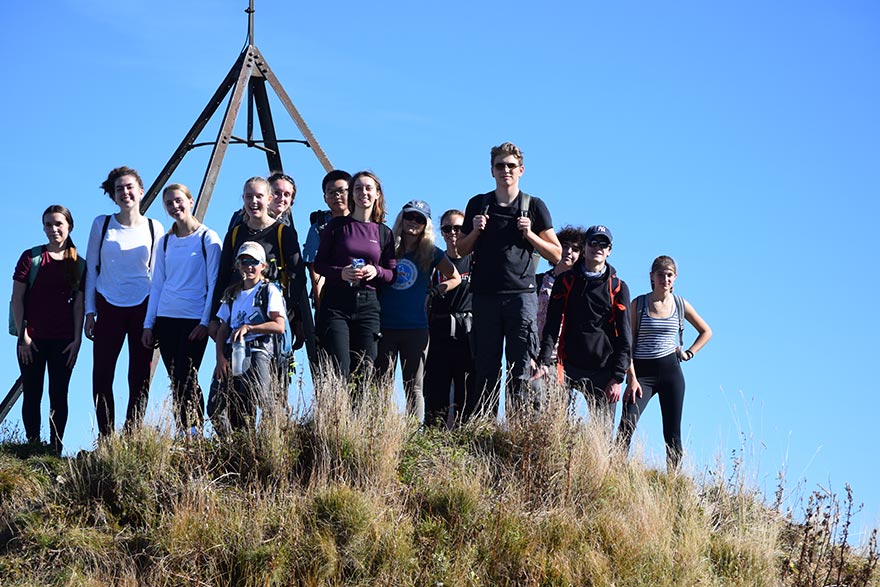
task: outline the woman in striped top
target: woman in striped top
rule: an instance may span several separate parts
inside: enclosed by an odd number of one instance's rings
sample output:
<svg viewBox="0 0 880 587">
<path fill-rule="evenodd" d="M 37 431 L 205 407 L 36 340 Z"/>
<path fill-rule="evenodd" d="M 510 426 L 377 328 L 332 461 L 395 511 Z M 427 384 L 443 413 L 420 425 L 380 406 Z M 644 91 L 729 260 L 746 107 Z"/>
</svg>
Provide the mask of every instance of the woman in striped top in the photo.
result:
<svg viewBox="0 0 880 587">
<path fill-rule="evenodd" d="M 672 293 L 677 273 L 676 264 L 670 256 L 661 256 L 654 259 L 650 275 L 652 292 L 637 297 L 632 301 L 633 361 L 627 373 L 627 383 L 624 395 L 623 413 L 619 427 L 618 442 L 627 453 L 639 418 L 653 395 L 659 395 L 667 457 L 667 469 L 678 469 L 682 455 L 681 424 L 685 385 L 679 362 L 691 360 L 712 336 L 711 328 L 685 299 Z M 688 349 L 683 347 L 683 333 L 685 319 L 698 331 L 698 337 Z"/>
</svg>

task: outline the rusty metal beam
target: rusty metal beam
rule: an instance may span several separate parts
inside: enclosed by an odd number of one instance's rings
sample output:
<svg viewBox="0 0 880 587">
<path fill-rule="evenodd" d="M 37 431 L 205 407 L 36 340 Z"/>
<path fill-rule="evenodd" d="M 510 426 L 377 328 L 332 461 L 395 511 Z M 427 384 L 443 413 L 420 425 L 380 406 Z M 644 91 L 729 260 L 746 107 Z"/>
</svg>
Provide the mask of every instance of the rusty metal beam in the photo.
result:
<svg viewBox="0 0 880 587">
<path fill-rule="evenodd" d="M 23 392 L 23 386 L 21 378 L 20 376 L 15 382 L 10 390 L 0 404 L 0 423 L 2 423 L 8 415 L 14 405 Z"/>
<path fill-rule="evenodd" d="M 141 202 L 141 208 L 142 214 L 146 211 L 158 195 L 160 191 L 168 181 L 184 157 L 193 147 L 195 142 L 226 96 L 239 77 L 247 54 L 246 50 L 241 53 L 223 81 L 193 125 L 147 192 Z"/>
<path fill-rule="evenodd" d="M 269 172 L 283 171 L 283 166 L 267 93 L 264 77 L 251 77 L 250 84 L 252 91 L 253 102 L 256 107 L 263 141 L 266 148 L 266 152 L 268 168 Z"/>
<path fill-rule="evenodd" d="M 249 46 L 243 54 L 244 58 L 228 104 L 206 172 L 196 204 L 194 214 L 200 221 L 204 218 L 229 142 L 232 137 L 232 133 L 237 115 L 254 66 L 256 48 Z"/>
<path fill-rule="evenodd" d="M 270 84 L 296 125 L 299 130 L 307 141 L 327 173 L 332 170 L 333 166 L 325 153 L 300 114 L 293 104 L 289 96 L 286 92 L 262 55 L 256 47 L 253 47 L 256 66 L 261 74 Z"/>
</svg>

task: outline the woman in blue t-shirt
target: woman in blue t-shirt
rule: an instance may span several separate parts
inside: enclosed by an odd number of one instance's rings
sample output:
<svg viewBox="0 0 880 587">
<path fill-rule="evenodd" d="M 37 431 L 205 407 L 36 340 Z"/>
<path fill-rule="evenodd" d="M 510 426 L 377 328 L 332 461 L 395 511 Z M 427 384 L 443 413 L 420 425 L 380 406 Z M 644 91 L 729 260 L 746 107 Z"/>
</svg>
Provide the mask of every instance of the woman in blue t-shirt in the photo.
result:
<svg viewBox="0 0 880 587">
<path fill-rule="evenodd" d="M 425 362 L 429 343 L 427 306 L 431 298 L 444 295 L 459 285 L 461 276 L 442 250 L 435 246 L 430 208 L 425 201 L 413 200 L 406 204 L 398 215 L 392 229 L 396 244 L 397 270 L 396 280 L 378 291 L 381 308 L 381 336 L 376 364 L 377 372 L 391 377 L 396 367 L 396 359 L 400 356 L 408 414 L 413 415 L 420 424 L 424 418 L 424 398 L 422 388 Z M 430 278 L 435 267 L 446 279 L 437 286 L 429 287 Z"/>
</svg>

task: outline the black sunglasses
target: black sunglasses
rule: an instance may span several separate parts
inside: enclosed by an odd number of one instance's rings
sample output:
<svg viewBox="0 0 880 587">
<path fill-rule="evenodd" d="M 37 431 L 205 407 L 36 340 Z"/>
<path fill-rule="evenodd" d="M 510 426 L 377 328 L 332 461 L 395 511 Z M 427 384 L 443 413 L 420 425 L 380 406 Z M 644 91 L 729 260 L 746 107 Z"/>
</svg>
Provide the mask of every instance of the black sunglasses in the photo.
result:
<svg viewBox="0 0 880 587">
<path fill-rule="evenodd" d="M 593 239 L 588 242 L 589 246 L 593 248 L 607 248 L 611 246 L 611 244 L 609 241 L 602 239 Z"/>
<path fill-rule="evenodd" d="M 462 225 L 443 225 L 440 230 L 444 234 L 449 234 L 456 233 L 456 234 L 461 233 Z"/>
<path fill-rule="evenodd" d="M 249 266 L 247 267 L 256 266 L 262 263 L 258 260 L 252 257 L 247 256 L 243 256 L 238 259 L 239 264 L 243 266 Z"/>
<path fill-rule="evenodd" d="M 408 212 L 403 214 L 403 219 L 411 222 L 415 222 L 421 224 L 426 224 L 427 222 L 426 218 L 421 214 L 417 212 Z"/>
<path fill-rule="evenodd" d="M 513 170 L 521 165 L 518 163 L 499 162 L 494 164 L 495 170 L 501 171 L 506 169 L 509 170 Z"/>
</svg>

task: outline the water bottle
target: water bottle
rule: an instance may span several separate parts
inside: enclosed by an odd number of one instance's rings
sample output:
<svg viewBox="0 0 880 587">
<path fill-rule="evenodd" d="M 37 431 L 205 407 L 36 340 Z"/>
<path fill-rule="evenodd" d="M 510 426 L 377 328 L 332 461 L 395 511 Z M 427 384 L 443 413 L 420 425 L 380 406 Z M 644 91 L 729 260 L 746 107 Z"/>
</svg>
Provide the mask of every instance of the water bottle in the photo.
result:
<svg viewBox="0 0 880 587">
<path fill-rule="evenodd" d="M 351 268 L 356 270 L 361 269 L 365 266 L 365 260 L 361 258 L 356 258 L 352 260 Z M 359 283 L 356 281 L 349 282 L 350 287 L 355 287 Z"/>
<path fill-rule="evenodd" d="M 246 350 L 244 341 L 239 340 L 232 343 L 232 353 L 231 357 L 232 371 L 233 376 L 241 376 L 245 370 L 245 366 Z"/>
</svg>

